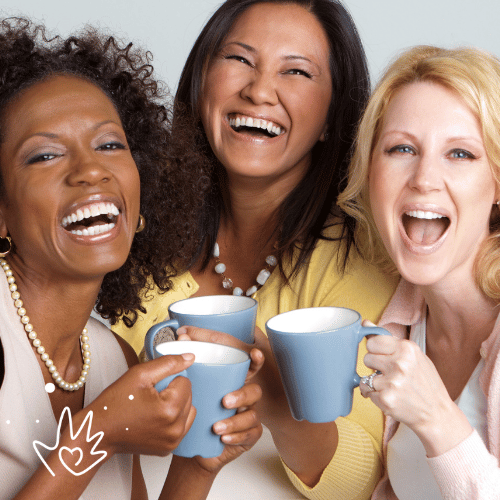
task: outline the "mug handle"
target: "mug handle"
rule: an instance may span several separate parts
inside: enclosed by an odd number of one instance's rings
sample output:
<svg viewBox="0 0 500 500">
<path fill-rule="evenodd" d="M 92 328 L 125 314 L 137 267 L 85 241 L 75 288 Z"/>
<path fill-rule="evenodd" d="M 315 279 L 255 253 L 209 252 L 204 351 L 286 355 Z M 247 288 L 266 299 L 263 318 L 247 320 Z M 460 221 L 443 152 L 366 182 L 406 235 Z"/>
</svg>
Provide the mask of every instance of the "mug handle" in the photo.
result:
<svg viewBox="0 0 500 500">
<path fill-rule="evenodd" d="M 380 327 L 372 326 L 368 326 L 366 327 L 361 325 L 359 332 L 360 337 L 358 342 L 361 342 L 362 338 L 368 335 L 392 335 L 385 329 Z M 361 379 L 357 371 L 354 376 L 354 388 L 359 386 Z"/>
<path fill-rule="evenodd" d="M 151 327 L 146 334 L 145 339 L 144 347 L 149 360 L 155 359 L 154 341 L 157 334 L 160 330 L 166 327 L 171 327 L 174 331 L 178 329 L 180 325 L 177 319 L 172 319 L 165 321 L 161 322 Z"/>
</svg>

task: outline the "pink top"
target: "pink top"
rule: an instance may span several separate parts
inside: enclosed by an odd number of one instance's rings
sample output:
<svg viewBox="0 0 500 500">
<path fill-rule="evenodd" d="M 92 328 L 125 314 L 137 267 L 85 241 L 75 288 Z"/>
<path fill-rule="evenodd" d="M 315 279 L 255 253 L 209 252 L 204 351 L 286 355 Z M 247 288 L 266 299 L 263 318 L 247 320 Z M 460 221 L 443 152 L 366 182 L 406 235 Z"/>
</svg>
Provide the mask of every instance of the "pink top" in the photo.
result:
<svg viewBox="0 0 500 500">
<path fill-rule="evenodd" d="M 444 454 L 427 460 L 442 494 L 444 500 L 500 500 L 500 470 L 499 465 L 500 447 L 500 315 L 489 338 L 482 344 L 480 352 L 485 361 L 484 368 L 480 375 L 480 385 L 487 398 L 487 427 L 486 431 L 487 441 L 486 445 L 475 431 L 461 443 Z M 382 316 L 379 325 L 387 329 L 397 338 L 407 338 L 407 327 L 420 323 L 427 308 L 422 295 L 418 288 L 402 279 L 390 303 Z M 397 500 L 385 471 L 372 496 L 372 500 Z M 398 422 L 387 416 L 385 422 L 383 449 L 384 464 L 387 456 L 387 444 L 397 430 Z"/>
</svg>

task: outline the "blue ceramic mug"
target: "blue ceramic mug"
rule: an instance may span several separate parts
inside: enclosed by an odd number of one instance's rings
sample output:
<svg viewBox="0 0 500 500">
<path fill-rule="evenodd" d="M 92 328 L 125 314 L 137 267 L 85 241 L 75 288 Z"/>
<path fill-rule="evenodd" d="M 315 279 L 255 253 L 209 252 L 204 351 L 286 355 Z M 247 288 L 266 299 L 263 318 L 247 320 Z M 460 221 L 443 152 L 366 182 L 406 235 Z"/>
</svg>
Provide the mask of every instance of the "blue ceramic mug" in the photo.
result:
<svg viewBox="0 0 500 500">
<path fill-rule="evenodd" d="M 257 309 L 257 301 L 250 297 L 229 295 L 216 295 L 187 298 L 171 304 L 168 309 L 170 319 L 159 323 L 150 328 L 146 335 L 145 342 L 145 350 L 149 359 L 153 359 L 153 349 L 155 342 L 155 338 L 159 331 L 166 327 L 172 328 L 175 332 L 180 326 L 189 325 L 230 334 L 246 343 L 253 343 Z"/>
<path fill-rule="evenodd" d="M 390 335 L 385 329 L 377 327 L 362 327 L 360 313 L 350 309 L 333 307 L 318 307 L 301 309 L 280 314 L 267 321 L 266 328 L 272 351 L 278 367 L 292 415 L 297 420 L 306 420 L 315 423 L 335 421 L 339 416 L 347 416 L 352 411 L 353 391 L 360 383 L 360 377 L 356 371 L 359 342 L 367 335 Z"/>
<path fill-rule="evenodd" d="M 198 412 L 190 429 L 172 454 L 189 458 L 198 455 L 205 458 L 216 457 L 223 453 L 224 445 L 218 436 L 212 430 L 213 425 L 218 421 L 231 417 L 236 413 L 236 409 L 226 409 L 222 404 L 222 398 L 227 394 L 239 389 L 244 385 L 246 376 L 250 365 L 250 359 L 247 353 L 239 349 L 218 344 L 193 341 L 177 341 L 158 344 L 154 349 L 154 358 L 164 355 L 191 353 L 195 354 L 195 362 L 184 371 L 164 379 L 154 386 L 160 391 L 164 389 L 173 378 L 182 375 L 187 377 L 191 381 L 192 397 L 192 403 Z"/>
</svg>

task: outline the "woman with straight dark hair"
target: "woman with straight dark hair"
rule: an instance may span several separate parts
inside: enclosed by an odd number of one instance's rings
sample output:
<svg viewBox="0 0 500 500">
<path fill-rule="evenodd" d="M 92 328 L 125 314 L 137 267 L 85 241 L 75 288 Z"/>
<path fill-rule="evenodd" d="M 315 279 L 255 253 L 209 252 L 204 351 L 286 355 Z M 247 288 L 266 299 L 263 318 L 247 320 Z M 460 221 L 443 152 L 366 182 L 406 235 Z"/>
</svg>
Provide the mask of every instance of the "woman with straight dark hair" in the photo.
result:
<svg viewBox="0 0 500 500">
<path fill-rule="evenodd" d="M 291 415 L 267 339 L 262 333 L 266 321 L 274 315 L 297 308 L 334 305 L 353 308 L 372 320 L 378 318 L 393 292 L 396 280 L 384 276 L 359 258 L 353 236 L 355 223 L 335 208 L 335 200 L 342 189 L 355 129 L 368 95 L 369 80 L 364 52 L 352 19 L 340 2 L 327 0 L 288 1 L 228 0 L 215 12 L 196 41 L 183 71 L 175 100 L 174 121 L 189 114 L 196 123 L 198 149 L 208 157 L 210 185 L 204 193 L 199 223 L 199 244 L 187 271 L 176 279 L 173 290 L 163 294 L 152 286 L 145 293 L 142 305 L 147 311 L 130 330 L 118 323 L 117 330 L 140 352 L 148 328 L 165 318 L 168 306 L 174 301 L 196 295 L 247 294 L 259 301 L 255 344 L 265 352 L 266 361 L 258 379 L 264 393 L 259 410 L 262 421 L 268 426 L 292 480 L 309 496 L 317 498 L 368 498 L 380 475 L 379 455 L 382 429 L 382 415 L 356 393 L 353 413 L 327 425 L 295 421 Z M 238 343 L 224 335 L 188 329 L 193 339 L 233 344 L 249 351 L 253 346 Z M 343 471 L 352 467 L 359 471 L 354 479 Z M 359 368 L 361 374 L 368 374 L 367 368 Z M 360 348 L 360 360 L 366 350 Z"/>
</svg>

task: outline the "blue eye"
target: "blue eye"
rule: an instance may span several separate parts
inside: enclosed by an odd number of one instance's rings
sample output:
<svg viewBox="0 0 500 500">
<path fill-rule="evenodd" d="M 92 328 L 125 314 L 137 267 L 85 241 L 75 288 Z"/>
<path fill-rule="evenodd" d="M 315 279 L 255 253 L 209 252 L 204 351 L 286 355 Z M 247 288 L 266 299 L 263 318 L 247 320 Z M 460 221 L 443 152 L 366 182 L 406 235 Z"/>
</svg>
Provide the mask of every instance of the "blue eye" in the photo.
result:
<svg viewBox="0 0 500 500">
<path fill-rule="evenodd" d="M 395 153 L 406 154 L 415 154 L 415 151 L 413 147 L 408 145 L 403 144 L 401 145 L 397 145 L 392 147 L 385 152 L 389 154 Z"/>
<path fill-rule="evenodd" d="M 461 149 L 453 149 L 450 154 L 452 158 L 463 160 L 462 159 L 466 160 L 475 159 L 476 159 L 476 156 L 469 152 L 469 151 Z"/>
</svg>

